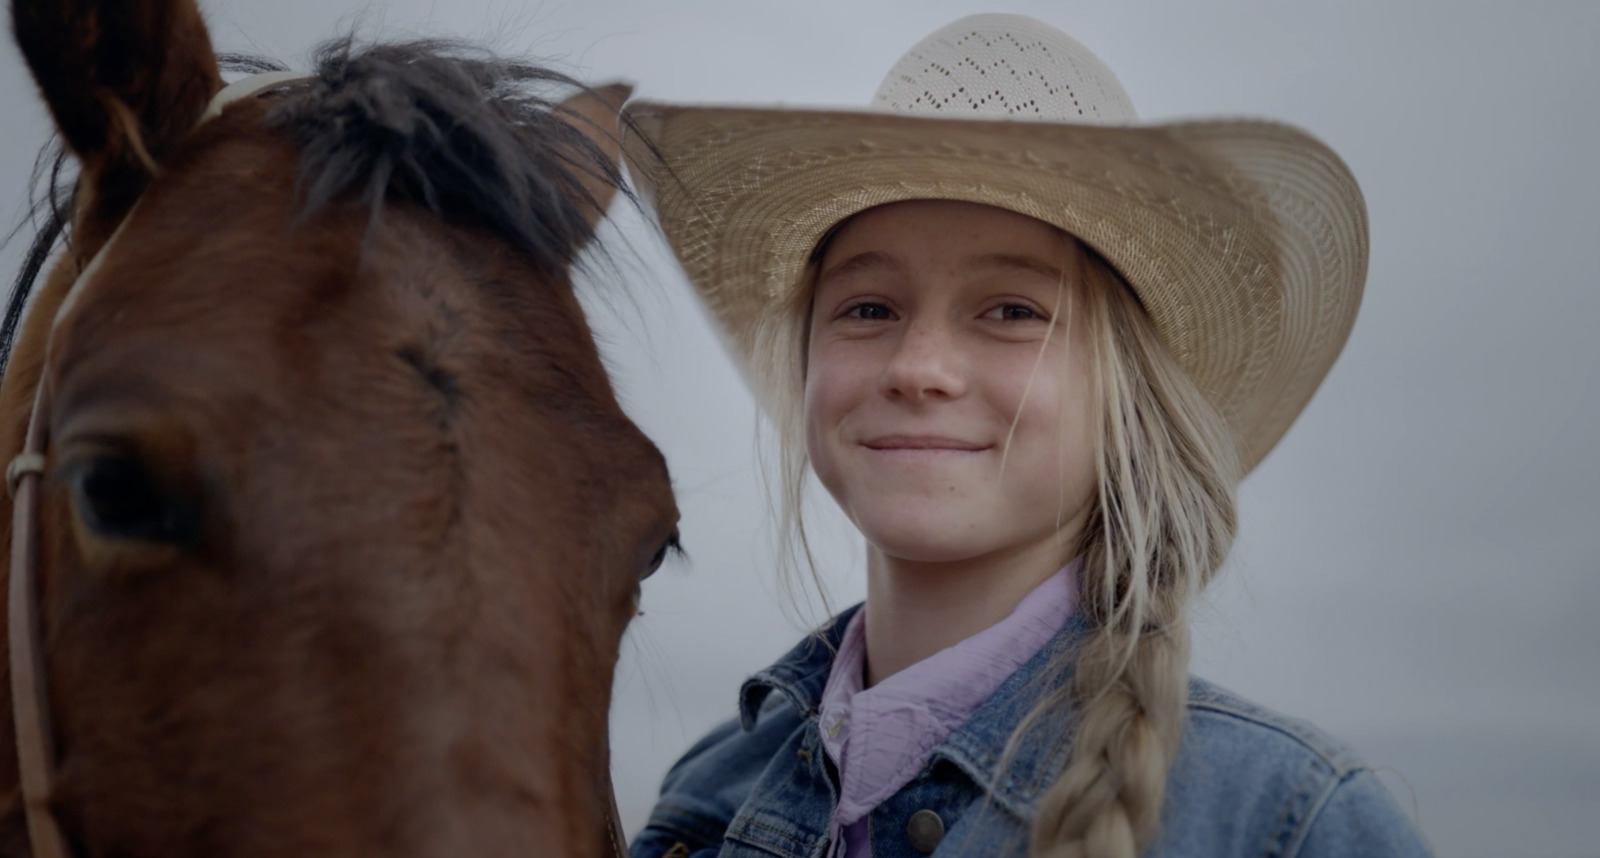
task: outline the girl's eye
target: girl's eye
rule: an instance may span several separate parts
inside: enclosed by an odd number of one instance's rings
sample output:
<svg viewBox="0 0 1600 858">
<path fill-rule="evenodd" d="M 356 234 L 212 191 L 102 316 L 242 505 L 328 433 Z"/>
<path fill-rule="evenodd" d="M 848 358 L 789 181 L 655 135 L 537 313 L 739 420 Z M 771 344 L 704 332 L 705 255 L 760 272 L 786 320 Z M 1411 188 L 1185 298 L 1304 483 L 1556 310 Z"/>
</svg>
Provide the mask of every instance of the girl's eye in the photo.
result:
<svg viewBox="0 0 1600 858">
<path fill-rule="evenodd" d="M 879 303 L 863 302 L 849 307 L 841 314 L 842 318 L 854 319 L 865 321 L 888 321 L 894 318 L 892 311 L 885 305 Z"/>
<path fill-rule="evenodd" d="M 1006 303 L 995 307 L 985 313 L 984 318 L 1001 321 L 1020 321 L 1041 320 L 1045 317 L 1031 307 L 1022 304 Z"/>
</svg>

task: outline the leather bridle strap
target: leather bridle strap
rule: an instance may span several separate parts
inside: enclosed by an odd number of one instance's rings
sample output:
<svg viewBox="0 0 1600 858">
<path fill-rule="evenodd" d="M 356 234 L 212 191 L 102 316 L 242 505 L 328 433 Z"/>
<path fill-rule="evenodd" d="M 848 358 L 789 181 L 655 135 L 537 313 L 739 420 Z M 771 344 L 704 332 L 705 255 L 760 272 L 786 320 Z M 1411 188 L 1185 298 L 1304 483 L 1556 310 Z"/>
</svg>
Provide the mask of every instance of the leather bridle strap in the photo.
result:
<svg viewBox="0 0 1600 858">
<path fill-rule="evenodd" d="M 71 851 L 50 806 L 54 778 L 55 746 L 51 725 L 41 632 L 38 571 L 40 486 L 45 468 L 50 400 L 48 367 L 53 335 L 139 207 L 135 204 L 109 239 L 80 272 L 53 319 L 23 450 L 6 469 L 6 483 L 13 500 L 12 546 L 8 592 L 8 645 L 20 786 L 33 858 L 71 858 Z M 283 71 L 249 76 L 222 89 L 212 99 L 198 124 L 218 116 L 226 105 L 308 77 Z"/>
<path fill-rule="evenodd" d="M 610 855 L 614 858 L 628 858 L 627 839 L 621 824 L 620 813 L 616 802 L 615 791 L 608 776 L 605 783 L 605 792 L 608 799 L 605 824 L 607 831 L 607 839 Z"/>
<path fill-rule="evenodd" d="M 8 629 L 13 710 L 16 734 L 20 789 L 34 858 L 69 858 L 70 852 L 49 805 L 55 759 L 39 630 L 39 605 L 37 582 L 39 484 L 43 470 L 44 428 L 48 403 L 47 386 L 41 378 L 28 428 L 24 452 L 7 468 L 7 484 L 13 496 L 12 552 L 8 593 Z"/>
</svg>

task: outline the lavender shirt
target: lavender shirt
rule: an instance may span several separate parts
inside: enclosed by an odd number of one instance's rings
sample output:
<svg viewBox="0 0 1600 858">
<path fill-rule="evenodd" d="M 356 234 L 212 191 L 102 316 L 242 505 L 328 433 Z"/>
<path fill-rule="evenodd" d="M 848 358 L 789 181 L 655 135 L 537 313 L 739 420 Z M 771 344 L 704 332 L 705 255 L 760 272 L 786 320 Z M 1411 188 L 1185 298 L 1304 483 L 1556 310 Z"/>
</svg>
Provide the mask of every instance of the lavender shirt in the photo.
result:
<svg viewBox="0 0 1600 858">
<path fill-rule="evenodd" d="M 1079 561 L 1074 561 L 1037 586 L 1002 621 L 885 679 L 871 688 L 862 689 L 865 657 L 864 610 L 858 611 L 847 625 L 822 696 L 819 724 L 825 749 L 839 772 L 840 798 L 830 824 L 833 858 L 870 858 L 867 814 L 906 785 L 925 765 L 933 749 L 963 723 L 999 685 L 1029 659 L 1059 630 L 1074 608 Z"/>
</svg>

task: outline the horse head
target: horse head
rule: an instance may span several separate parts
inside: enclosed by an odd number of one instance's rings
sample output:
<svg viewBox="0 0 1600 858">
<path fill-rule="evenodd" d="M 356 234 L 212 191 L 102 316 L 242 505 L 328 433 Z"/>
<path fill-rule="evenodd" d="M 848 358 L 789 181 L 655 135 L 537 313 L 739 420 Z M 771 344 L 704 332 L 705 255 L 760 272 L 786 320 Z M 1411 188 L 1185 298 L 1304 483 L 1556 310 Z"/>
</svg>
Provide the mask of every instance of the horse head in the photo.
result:
<svg viewBox="0 0 1600 858">
<path fill-rule="evenodd" d="M 550 70 L 439 42 L 360 47 L 347 38 L 322 48 L 311 77 L 229 105 L 214 119 L 199 121 L 224 81 L 194 0 L 14 0 L 13 31 L 78 173 L 62 252 L 30 299 L 0 391 L 0 454 L 20 452 L 38 386 L 44 385 L 44 461 L 38 491 L 37 608 L 54 777 L 45 803 L 77 856 L 599 855 L 608 793 L 606 715 L 621 634 L 636 610 L 638 584 L 676 543 L 676 511 L 662 455 L 618 407 L 570 276 L 618 186 L 617 111 L 626 89 L 585 90 Z M 8 706 L 0 714 L 1 855 L 29 855 Z M 64 297 L 96 254 L 102 258 L 58 321 Z"/>
</svg>

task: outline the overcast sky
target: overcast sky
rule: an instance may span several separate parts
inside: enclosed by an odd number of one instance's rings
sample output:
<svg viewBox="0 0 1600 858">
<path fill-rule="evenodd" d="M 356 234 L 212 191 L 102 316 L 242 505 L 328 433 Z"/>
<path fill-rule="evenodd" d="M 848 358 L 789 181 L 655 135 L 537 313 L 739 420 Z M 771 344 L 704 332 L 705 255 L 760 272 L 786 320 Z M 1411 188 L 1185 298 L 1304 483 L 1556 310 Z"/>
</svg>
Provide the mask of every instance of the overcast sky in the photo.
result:
<svg viewBox="0 0 1600 858">
<path fill-rule="evenodd" d="M 1366 297 L 1348 348 L 1299 422 L 1241 490 L 1241 534 L 1232 559 L 1200 609 L 1195 672 L 1350 740 L 1384 775 L 1443 856 L 1553 858 L 1600 854 L 1600 516 L 1600 165 L 1600 2 L 1071 2 L 966 3 L 926 0 L 484 2 L 480 0 L 211 0 L 206 6 L 219 48 L 269 54 L 299 65 L 311 47 L 365 9 L 367 32 L 447 34 L 493 40 L 501 50 L 549 58 L 590 80 L 631 79 L 652 99 L 864 105 L 895 58 L 926 33 L 963 14 L 984 10 L 1028 13 L 1066 29 L 1114 68 L 1146 120 L 1224 114 L 1278 117 L 1310 129 L 1344 155 L 1366 192 L 1373 237 Z M 622 257 L 620 272 L 592 285 L 590 302 L 623 403 L 666 454 L 677 486 L 690 562 L 670 566 L 645 587 L 645 613 L 627 639 L 612 722 L 619 796 L 630 831 L 642 823 L 664 768 L 710 725 L 733 714 L 739 681 L 783 653 L 820 614 L 786 610 L 757 462 L 755 407 L 669 256 L 638 216 L 619 211 L 609 240 Z M 33 156 L 49 129 L 9 42 L 0 62 L 0 212 L 8 228 L 18 217 Z M 825 500 L 818 500 L 817 539 L 836 607 L 862 596 L 861 548 Z M 15 245 L 0 253 L 7 281 L 21 256 Z"/>
</svg>

